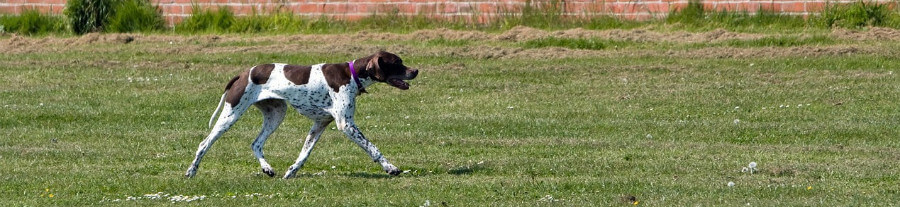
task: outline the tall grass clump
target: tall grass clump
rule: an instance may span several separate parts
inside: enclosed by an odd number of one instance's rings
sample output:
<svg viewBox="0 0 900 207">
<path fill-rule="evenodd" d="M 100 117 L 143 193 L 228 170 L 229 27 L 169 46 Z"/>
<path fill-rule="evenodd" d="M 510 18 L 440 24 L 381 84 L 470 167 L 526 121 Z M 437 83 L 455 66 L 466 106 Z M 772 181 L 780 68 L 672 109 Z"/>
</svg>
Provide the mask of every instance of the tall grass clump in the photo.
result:
<svg viewBox="0 0 900 207">
<path fill-rule="evenodd" d="M 491 21 L 484 23 L 487 25 L 476 25 L 477 27 L 504 30 L 519 26 L 525 26 L 546 29 L 563 27 L 562 23 L 563 19 L 563 12 L 562 5 L 564 2 L 557 0 L 532 1 L 534 0 L 527 0 L 519 13 L 507 11 L 499 8 L 497 12 L 498 16 L 492 18 Z"/>
<path fill-rule="evenodd" d="M 83 34 L 91 32 L 98 32 L 103 31 L 104 26 L 108 21 L 108 17 L 112 12 L 114 5 L 113 0 L 68 0 L 63 13 L 68 19 L 72 29 L 75 34 Z"/>
<path fill-rule="evenodd" d="M 395 9 L 383 14 L 379 14 L 375 13 L 367 17 L 361 19 L 349 26 L 349 29 L 366 30 L 373 30 L 390 31 L 405 32 L 423 29 L 428 29 L 440 27 L 445 27 L 456 28 L 447 22 L 437 18 L 428 18 L 429 14 L 424 12 L 411 16 L 400 15 L 399 10 Z"/>
<path fill-rule="evenodd" d="M 26 10 L 17 16 L 0 16 L 0 33 L 8 32 L 12 32 L 24 35 L 41 35 L 50 33 L 61 32 L 65 31 L 65 21 L 63 17 L 42 14 L 36 10 Z"/>
<path fill-rule="evenodd" d="M 232 32 L 245 33 L 258 33 L 262 32 L 281 33 L 299 32 L 302 29 L 305 21 L 301 18 L 289 12 L 277 12 L 266 15 L 261 15 L 254 12 L 251 16 L 238 18 L 235 18 L 228 30 Z"/>
<path fill-rule="evenodd" d="M 724 28 L 739 31 L 747 30 L 756 31 L 765 31 L 803 28 L 807 26 L 807 21 L 801 16 L 791 16 L 760 8 L 754 13 L 743 11 L 730 11 L 726 10 L 710 11 L 704 8 L 703 3 L 698 0 L 690 0 L 688 5 L 682 8 L 672 10 L 665 19 L 666 24 L 677 24 L 688 30 L 697 29 L 703 30 L 705 29 Z"/>
<path fill-rule="evenodd" d="M 677 9 L 673 9 L 668 15 L 666 19 L 666 23 L 679 23 L 692 25 L 696 25 L 701 23 L 706 22 L 706 12 L 701 1 L 695 0 L 690 0 L 687 5 L 683 8 Z"/>
<path fill-rule="evenodd" d="M 509 11 L 502 8 L 498 8 L 497 15 L 489 18 L 491 20 L 473 27 L 485 30 L 506 30 L 518 26 L 524 26 L 548 30 L 577 28 L 579 27 L 587 29 L 610 29 L 614 28 L 621 29 L 634 28 L 647 23 L 626 20 L 598 13 L 586 12 L 581 15 L 571 14 L 566 12 L 566 1 L 560 0 L 528 0 L 519 11 Z"/>
<path fill-rule="evenodd" d="M 786 15 L 767 10 L 759 9 L 755 14 L 744 11 L 740 12 L 724 11 L 719 11 L 707 12 L 709 21 L 711 27 L 718 27 L 739 29 L 746 28 L 802 28 L 806 26 L 806 20 L 804 20 L 802 16 L 796 16 Z"/>
<path fill-rule="evenodd" d="M 563 7 L 564 2 L 555 0 L 538 2 L 537 7 L 533 5 L 531 0 L 529 0 L 522 9 L 521 20 L 521 24 L 525 26 L 540 28 L 551 28 L 555 26 L 562 26 L 558 24 L 564 20 L 563 13 L 564 12 Z"/>
<path fill-rule="evenodd" d="M 900 26 L 900 14 L 890 9 L 887 4 L 872 2 L 856 1 L 858 2 L 847 4 L 829 4 L 824 11 L 820 14 L 821 24 L 826 27 L 860 28 L 870 26 L 883 26 L 896 27 Z"/>
<path fill-rule="evenodd" d="M 165 22 L 160 12 L 156 6 L 151 5 L 150 0 L 123 0 L 118 2 L 112 14 L 109 19 L 105 30 L 109 32 L 146 32 L 162 30 Z"/>
<path fill-rule="evenodd" d="M 235 16 L 231 10 L 224 6 L 214 10 L 210 9 L 204 9 L 200 6 L 194 5 L 192 11 L 191 17 L 185 19 L 182 23 L 177 25 L 174 29 L 178 32 L 187 33 L 199 33 L 203 32 L 210 33 L 221 33 L 228 32 L 230 28 L 235 21 Z"/>
</svg>

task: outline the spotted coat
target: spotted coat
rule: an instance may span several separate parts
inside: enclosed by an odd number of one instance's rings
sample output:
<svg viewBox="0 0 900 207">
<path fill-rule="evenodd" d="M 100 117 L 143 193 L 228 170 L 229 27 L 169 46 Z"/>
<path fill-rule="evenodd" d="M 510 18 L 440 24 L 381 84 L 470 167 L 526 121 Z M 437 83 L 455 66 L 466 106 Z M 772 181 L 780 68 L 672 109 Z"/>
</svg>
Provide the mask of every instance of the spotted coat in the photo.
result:
<svg viewBox="0 0 900 207">
<path fill-rule="evenodd" d="M 338 129 L 367 153 L 373 161 L 379 163 L 384 171 L 392 175 L 400 174 L 400 170 L 389 162 L 381 153 L 375 145 L 368 141 L 353 121 L 357 96 L 364 92 L 364 88 L 379 82 L 384 82 L 390 85 L 404 90 L 410 87 L 404 80 L 411 80 L 417 76 L 418 70 L 408 68 L 402 64 L 402 60 L 395 55 L 382 51 L 370 56 L 352 61 L 357 74 L 351 74 L 350 63 L 332 64 L 319 64 L 311 66 L 301 66 L 282 64 L 265 64 L 256 66 L 235 77 L 229 82 L 213 117 L 222 109 L 214 126 L 210 119 L 211 132 L 200 144 L 194 159 L 185 176 L 192 177 L 196 174 L 200 161 L 215 141 L 230 128 L 251 105 L 258 107 L 263 115 L 263 127 L 251 147 L 264 173 L 273 177 L 275 173 L 264 157 L 262 149 L 266 140 L 278 127 L 283 120 L 288 104 L 301 114 L 313 121 L 313 125 L 307 136 L 300 154 L 294 164 L 289 167 L 282 178 L 291 178 L 302 167 L 317 141 L 327 125 L 334 121 Z M 353 81 L 354 76 L 358 77 L 360 85 Z"/>
</svg>

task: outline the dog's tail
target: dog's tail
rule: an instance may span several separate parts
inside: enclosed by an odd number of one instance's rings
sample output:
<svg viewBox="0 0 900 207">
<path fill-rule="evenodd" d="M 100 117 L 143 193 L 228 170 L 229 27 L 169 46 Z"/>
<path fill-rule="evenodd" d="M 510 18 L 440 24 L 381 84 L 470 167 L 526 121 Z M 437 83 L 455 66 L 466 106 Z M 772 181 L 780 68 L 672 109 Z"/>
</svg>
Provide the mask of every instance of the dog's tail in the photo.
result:
<svg viewBox="0 0 900 207">
<path fill-rule="evenodd" d="M 222 97 L 220 98 L 220 102 L 219 102 L 217 107 L 211 117 L 208 124 L 208 127 L 211 128 L 213 121 L 218 113 L 219 113 L 221 108 L 222 108 L 226 94 L 227 93 L 223 93 Z"/>
</svg>

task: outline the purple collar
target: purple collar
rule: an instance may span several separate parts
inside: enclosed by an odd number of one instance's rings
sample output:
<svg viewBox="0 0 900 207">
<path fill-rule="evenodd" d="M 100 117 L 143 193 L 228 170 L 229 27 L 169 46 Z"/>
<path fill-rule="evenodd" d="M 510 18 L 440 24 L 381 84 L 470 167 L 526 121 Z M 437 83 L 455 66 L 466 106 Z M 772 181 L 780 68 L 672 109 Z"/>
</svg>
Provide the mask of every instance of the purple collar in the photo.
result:
<svg viewBox="0 0 900 207">
<path fill-rule="evenodd" d="M 358 77 L 358 75 L 354 67 L 355 60 L 351 60 L 353 61 L 348 62 L 351 75 L 353 79 L 357 85 L 358 89 L 359 92 L 364 93 L 366 92 L 365 89 L 362 84 Z"/>
</svg>

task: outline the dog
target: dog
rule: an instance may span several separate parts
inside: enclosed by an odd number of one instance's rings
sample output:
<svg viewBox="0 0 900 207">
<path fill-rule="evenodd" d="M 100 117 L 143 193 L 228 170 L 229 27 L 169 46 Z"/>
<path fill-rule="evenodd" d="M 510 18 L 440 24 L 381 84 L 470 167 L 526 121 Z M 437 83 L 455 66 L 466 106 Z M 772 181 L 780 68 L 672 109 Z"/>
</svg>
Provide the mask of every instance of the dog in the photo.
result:
<svg viewBox="0 0 900 207">
<path fill-rule="evenodd" d="M 387 160 L 373 143 L 362 134 L 354 122 L 354 114 L 356 107 L 356 97 L 366 92 L 365 88 L 376 83 L 384 83 L 406 91 L 411 86 L 405 81 L 414 79 L 418 75 L 418 70 L 406 67 L 400 57 L 389 52 L 379 51 L 372 55 L 344 63 L 303 66 L 280 64 L 264 64 L 253 67 L 230 80 L 209 123 L 212 129 L 209 135 L 200 143 L 194 159 L 185 174 L 188 179 L 196 175 L 201 160 L 215 141 L 232 126 L 252 104 L 261 110 L 264 119 L 262 130 L 250 146 L 264 173 L 271 177 L 275 177 L 275 172 L 265 159 L 262 150 L 265 141 L 278 127 L 283 122 L 288 103 L 300 113 L 314 122 L 306 138 L 299 156 L 284 174 L 283 179 L 291 178 L 303 165 L 326 126 L 334 120 L 338 129 L 365 151 L 375 163 L 379 163 L 384 171 L 391 175 L 397 176 L 402 172 Z M 221 113 L 213 127 L 212 120 L 221 109 Z"/>
</svg>

